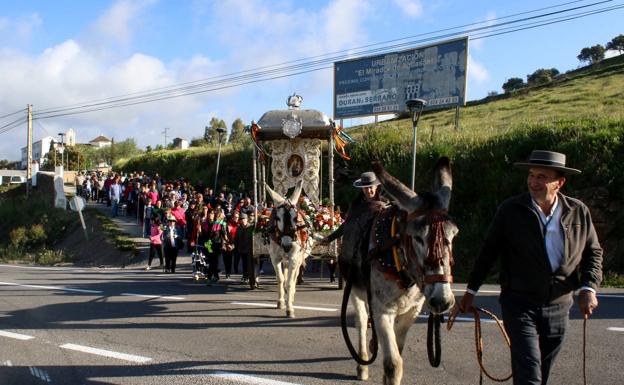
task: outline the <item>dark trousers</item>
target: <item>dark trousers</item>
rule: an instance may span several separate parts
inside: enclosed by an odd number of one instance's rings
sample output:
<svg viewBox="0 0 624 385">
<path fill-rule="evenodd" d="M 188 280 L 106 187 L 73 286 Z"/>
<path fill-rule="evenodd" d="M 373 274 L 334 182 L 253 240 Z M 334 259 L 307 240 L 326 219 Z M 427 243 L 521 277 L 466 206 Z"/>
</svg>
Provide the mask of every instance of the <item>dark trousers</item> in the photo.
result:
<svg viewBox="0 0 624 385">
<path fill-rule="evenodd" d="M 177 258 L 178 254 L 178 250 L 176 246 L 165 245 L 164 250 L 165 256 L 165 270 L 168 270 L 172 272 L 170 273 L 175 273 L 176 263 Z"/>
<path fill-rule="evenodd" d="M 233 251 L 223 251 L 223 259 L 225 271 L 225 274 L 229 276 L 231 274 L 232 268 Z M 237 270 L 237 266 L 236 269 L 234 270 Z"/>
<path fill-rule="evenodd" d="M 219 260 L 222 254 L 221 248 L 221 244 L 212 243 L 213 252 L 208 254 L 209 263 L 208 274 L 208 278 L 212 278 L 219 279 Z"/>
<path fill-rule="evenodd" d="M 250 257 L 249 253 L 246 254 L 240 253 L 235 250 L 235 262 L 238 258 L 242 263 L 242 275 L 244 279 L 249 277 L 248 276 L 248 264 Z M 238 267 L 237 263 L 235 266 Z"/>
<path fill-rule="evenodd" d="M 511 356 L 514 385 L 543 385 L 547 384 L 552 365 L 562 346 L 569 317 L 569 311 L 573 302 L 571 296 L 561 303 L 541 305 L 536 305 L 512 293 L 502 293 L 500 299 L 504 324 L 511 341 Z"/>
<path fill-rule="evenodd" d="M 155 254 L 159 254 L 158 255 L 161 267 L 163 264 L 163 260 L 162 245 L 160 244 L 152 244 L 150 243 L 149 257 L 148 262 L 148 266 L 151 266 L 152 261 Z"/>
</svg>

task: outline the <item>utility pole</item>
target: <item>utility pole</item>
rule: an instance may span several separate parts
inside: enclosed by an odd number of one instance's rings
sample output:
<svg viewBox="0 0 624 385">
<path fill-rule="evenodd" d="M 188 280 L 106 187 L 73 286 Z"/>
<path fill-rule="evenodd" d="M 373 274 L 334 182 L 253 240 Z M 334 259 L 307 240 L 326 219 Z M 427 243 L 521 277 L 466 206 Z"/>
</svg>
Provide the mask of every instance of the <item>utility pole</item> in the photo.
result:
<svg viewBox="0 0 624 385">
<path fill-rule="evenodd" d="M 29 184 L 31 180 L 32 176 L 32 105 L 28 104 L 27 107 L 27 168 L 26 195 L 29 196 Z"/>
<path fill-rule="evenodd" d="M 162 133 L 163 135 L 164 133 L 164 149 L 168 148 L 167 147 L 167 131 L 170 129 L 166 127 Z"/>
</svg>

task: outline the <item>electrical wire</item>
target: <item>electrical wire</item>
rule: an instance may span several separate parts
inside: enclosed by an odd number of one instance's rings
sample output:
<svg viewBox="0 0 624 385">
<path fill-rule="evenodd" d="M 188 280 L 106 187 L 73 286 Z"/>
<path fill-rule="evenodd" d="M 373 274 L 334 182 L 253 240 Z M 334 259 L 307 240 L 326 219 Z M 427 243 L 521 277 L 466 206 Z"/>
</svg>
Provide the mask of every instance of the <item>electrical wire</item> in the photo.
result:
<svg viewBox="0 0 624 385">
<path fill-rule="evenodd" d="M 222 75 L 191 82 L 113 97 L 70 105 L 39 110 L 33 113 L 33 120 L 45 119 L 123 107 L 181 97 L 273 80 L 332 68 L 334 62 L 346 59 L 355 59 L 353 55 L 365 55 L 386 53 L 432 41 L 438 41 L 468 34 L 469 40 L 476 40 L 545 26 L 624 8 L 621 3 L 609 7 L 589 9 L 573 14 L 568 13 L 608 3 L 614 0 L 600 1 L 499 23 L 491 24 L 492 22 L 582 2 L 578 0 L 501 17 L 495 19 L 467 24 L 459 26 L 363 46 L 352 49 L 319 55 Z M 488 25 L 414 40 L 407 40 L 416 37 L 478 25 L 489 23 Z M 24 117 L 0 127 L 0 134 L 7 132 L 25 122 Z M 5 118 L 24 110 L 20 110 L 0 118 Z M 404 42 L 387 45 L 399 41 Z M 556 17 L 547 17 L 561 15 Z"/>
<path fill-rule="evenodd" d="M 174 90 L 180 87 L 201 84 L 209 80 L 213 80 L 227 78 L 231 76 L 254 72 L 261 70 L 279 67 L 290 64 L 307 61 L 341 53 L 348 53 L 353 54 L 353 51 L 376 46 L 388 44 L 388 43 L 411 39 L 422 36 L 432 35 L 438 33 L 486 23 L 490 23 L 495 20 L 502 20 L 522 15 L 529 14 L 549 9 L 553 9 L 572 4 L 585 2 L 588 0 L 576 0 L 540 8 L 500 17 L 494 19 L 465 24 L 459 26 L 441 29 L 433 31 L 400 38 L 393 39 L 361 46 L 359 47 L 325 53 L 310 57 L 292 60 L 276 64 L 268 65 L 222 75 L 219 75 L 195 81 L 157 88 L 146 91 L 141 91 L 100 99 L 59 107 L 39 110 L 38 113 L 55 112 L 59 111 L 51 111 L 59 108 L 65 108 L 81 106 L 85 103 L 91 103 L 109 101 L 134 95 L 141 95 L 147 92 Z M 588 4 L 583 7 L 587 7 L 612 1 L 614 0 L 607 0 L 594 3 Z M 577 9 L 577 8 L 568 9 L 570 10 Z"/>
<path fill-rule="evenodd" d="M 184 86 L 177 86 L 173 88 L 162 88 L 166 91 L 159 91 L 155 90 L 132 94 L 137 96 L 131 96 L 117 99 L 109 98 L 97 103 L 77 105 L 37 111 L 34 115 L 39 118 L 48 118 L 101 110 L 98 106 L 104 106 L 108 108 L 114 108 L 156 101 L 201 93 L 279 78 L 324 69 L 326 64 L 339 60 L 351 57 L 354 53 L 361 54 L 368 54 L 383 51 L 387 51 L 429 41 L 444 39 L 462 34 L 495 29 L 507 25 L 572 11 L 606 3 L 613 0 L 607 0 L 551 12 L 520 19 L 457 32 L 448 34 L 435 36 L 425 39 L 414 40 L 398 44 L 363 51 L 358 48 L 351 50 L 349 54 L 342 55 L 286 67 L 277 65 L 271 70 L 257 72 L 239 76 L 230 76 L 224 75 L 221 79 L 210 82 L 194 82 Z M 617 9 L 617 7 L 611 7 L 598 10 L 587 11 L 587 14 L 576 18 Z M 257 78 L 284 72 L 285 75 L 261 79 Z M 518 27 L 514 31 L 538 27 L 534 22 L 532 27 Z M 489 37 L 511 32 L 500 32 L 495 34 L 485 35 L 477 38 Z M 222 87 L 216 86 L 231 82 L 238 82 Z M 521 13 L 521 14 L 534 13 L 536 10 Z M 297 71 L 308 67 L 309 71 Z M 540 25 L 554 24 L 550 21 Z M 473 26 L 484 22 L 468 24 Z M 241 82 L 250 79 L 255 79 L 249 82 Z M 570 17 L 562 21 L 571 20 Z M 296 71 L 292 73 L 287 73 L 289 71 Z M 393 41 L 406 39 L 402 38 Z M 249 72 L 250 70 L 239 73 Z M 564 4 L 577 3 L 572 2 Z"/>
<path fill-rule="evenodd" d="M 21 113 L 27 110 L 25 109 L 19 109 L 19 110 L 0 116 L 0 119 L 3 119 L 16 114 Z"/>
</svg>

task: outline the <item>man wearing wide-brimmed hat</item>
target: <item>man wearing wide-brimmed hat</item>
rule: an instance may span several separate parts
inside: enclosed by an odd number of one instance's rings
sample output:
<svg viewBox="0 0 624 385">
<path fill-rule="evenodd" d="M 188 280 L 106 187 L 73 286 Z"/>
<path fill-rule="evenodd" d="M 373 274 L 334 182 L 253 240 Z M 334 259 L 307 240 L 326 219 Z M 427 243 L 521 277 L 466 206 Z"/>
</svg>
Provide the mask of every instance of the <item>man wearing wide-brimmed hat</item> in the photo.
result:
<svg viewBox="0 0 624 385">
<path fill-rule="evenodd" d="M 528 169 L 528 192 L 508 199 L 501 204 L 490 227 L 478 258 L 470 276 L 467 289 L 459 306 L 462 313 L 472 309 L 474 296 L 497 260 L 501 260 L 500 279 L 501 289 L 500 300 L 505 328 L 511 339 L 511 358 L 514 384 L 547 384 L 551 367 L 561 347 L 568 322 L 570 308 L 573 302 L 572 293 L 579 288 L 579 308 L 585 318 L 589 317 L 598 304 L 595 293 L 602 279 L 602 251 L 587 206 L 579 200 L 564 195 L 560 191 L 569 175 L 582 172 L 566 166 L 566 155 L 557 152 L 537 150 L 532 152 L 528 161 L 515 163 L 516 167 Z"/>
</svg>

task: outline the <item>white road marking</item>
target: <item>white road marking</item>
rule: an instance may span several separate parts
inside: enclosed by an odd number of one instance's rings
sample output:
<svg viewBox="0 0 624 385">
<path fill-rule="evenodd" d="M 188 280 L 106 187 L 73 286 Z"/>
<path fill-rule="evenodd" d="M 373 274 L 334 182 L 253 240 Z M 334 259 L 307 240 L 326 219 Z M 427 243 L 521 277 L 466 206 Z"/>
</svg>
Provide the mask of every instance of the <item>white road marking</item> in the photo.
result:
<svg viewBox="0 0 624 385">
<path fill-rule="evenodd" d="M 29 368 L 30 370 L 31 375 L 43 381 L 50 383 L 52 381 L 51 380 L 48 373 L 38 368 L 30 366 Z"/>
<path fill-rule="evenodd" d="M 85 270 L 83 269 L 70 268 L 54 267 L 27 266 L 15 265 L 0 264 L 0 267 L 16 268 L 21 269 L 45 270 L 52 271 L 66 271 L 81 272 L 85 272 Z"/>
<path fill-rule="evenodd" d="M 496 294 L 500 294 L 500 290 L 480 290 L 477 292 L 481 293 Z M 458 289 L 452 289 L 453 292 L 459 292 L 464 293 L 465 291 L 466 290 Z"/>
<path fill-rule="evenodd" d="M 261 303 L 239 302 L 233 302 L 230 304 L 235 305 L 251 306 L 262 307 L 275 308 L 276 304 L 275 303 L 271 304 L 267 303 Z M 326 312 L 334 312 L 338 310 L 339 309 L 325 308 L 318 307 L 298 306 L 292 306 L 296 309 L 308 310 L 312 310 Z"/>
<path fill-rule="evenodd" d="M 184 300 L 185 298 L 184 297 L 168 296 L 150 295 L 131 293 L 122 293 L 119 295 L 126 296 L 132 296 L 144 298 L 168 299 L 175 300 Z"/>
<path fill-rule="evenodd" d="M 8 367 L 12 367 L 13 365 L 11 361 L 9 360 L 8 360 L 3 363 L 3 364 Z"/>
<path fill-rule="evenodd" d="M 144 363 L 148 362 L 152 360 L 152 358 L 122 353 L 106 350 L 85 346 L 68 343 L 66 344 L 60 345 L 60 348 L 98 355 L 117 359 L 139 363 Z"/>
<path fill-rule="evenodd" d="M 228 380 L 234 382 L 239 382 L 251 384 L 266 385 L 299 385 L 294 383 L 280 381 L 258 377 L 242 374 L 231 372 L 217 371 L 210 375 L 212 376 Z"/>
<path fill-rule="evenodd" d="M 474 318 L 470 317 L 456 317 L 455 321 L 460 321 L 473 322 L 474 320 Z M 492 319 L 486 318 L 481 318 L 481 322 L 484 323 L 495 323 L 496 321 Z M 418 315 L 418 318 L 424 319 L 428 319 L 429 315 Z"/>
<path fill-rule="evenodd" d="M 35 338 L 35 337 L 27 335 L 10 332 L 0 330 L 0 336 L 21 340 L 30 340 Z"/>
<path fill-rule="evenodd" d="M 620 332 L 624 332 L 624 327 L 608 327 L 607 330 Z"/>
<path fill-rule="evenodd" d="M 610 298 L 624 298 L 624 295 L 606 294 L 597 294 L 597 297 Z"/>
<path fill-rule="evenodd" d="M 101 294 L 104 292 L 95 290 L 75 289 L 62 287 L 38 285 L 20 284 L 8 282 L 0 282 L 0 285 L 10 286 L 14 286 L 30 288 L 39 289 L 54 290 L 83 293 L 96 294 Z"/>
</svg>

